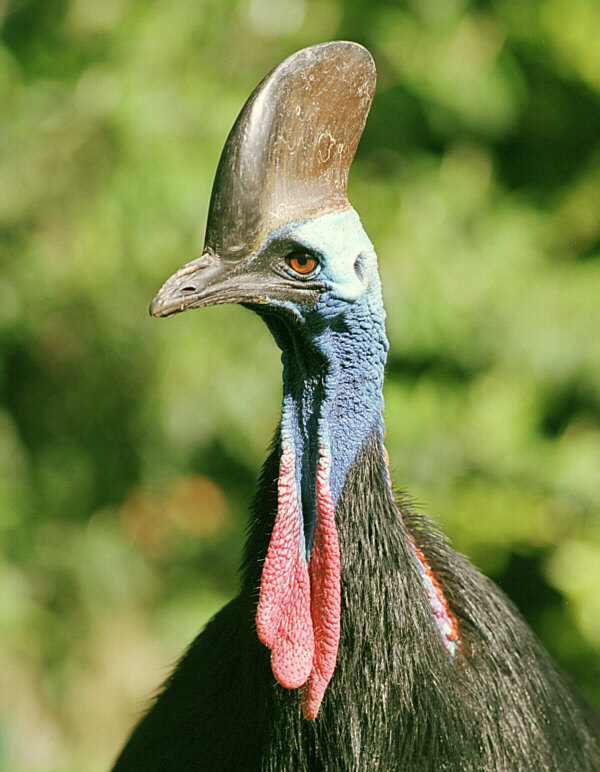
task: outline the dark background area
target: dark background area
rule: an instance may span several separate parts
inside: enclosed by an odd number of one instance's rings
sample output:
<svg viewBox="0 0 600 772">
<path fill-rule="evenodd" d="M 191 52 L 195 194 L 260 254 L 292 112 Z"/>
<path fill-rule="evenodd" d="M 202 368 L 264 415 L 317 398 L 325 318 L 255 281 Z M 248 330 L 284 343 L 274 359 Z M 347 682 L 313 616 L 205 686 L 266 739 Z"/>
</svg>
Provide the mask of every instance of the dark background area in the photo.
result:
<svg viewBox="0 0 600 772">
<path fill-rule="evenodd" d="M 149 302 L 168 274 L 200 254 L 212 180 L 223 142 L 246 97 L 269 70 L 300 47 L 329 39 L 354 39 L 370 48 L 379 69 L 378 91 L 350 179 L 350 197 L 379 253 L 391 346 L 386 389 L 387 441 L 395 484 L 409 490 L 464 553 L 511 595 L 553 656 L 600 706 L 600 5 L 594 0 L 424 0 L 362 3 L 355 0 L 6 0 L 0 3 L 0 617 L 3 659 L 0 675 L 0 769 L 20 772 L 105 770 L 151 693 L 208 617 L 235 593 L 248 501 L 279 413 L 280 357 L 262 324 L 244 309 L 223 307 L 157 322 L 146 315 Z"/>
</svg>

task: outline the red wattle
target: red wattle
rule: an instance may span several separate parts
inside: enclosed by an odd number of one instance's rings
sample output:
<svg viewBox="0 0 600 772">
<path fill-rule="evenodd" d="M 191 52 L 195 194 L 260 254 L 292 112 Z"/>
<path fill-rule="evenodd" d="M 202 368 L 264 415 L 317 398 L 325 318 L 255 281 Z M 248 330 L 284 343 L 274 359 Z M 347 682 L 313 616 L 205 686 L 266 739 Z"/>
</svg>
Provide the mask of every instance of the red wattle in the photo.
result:
<svg viewBox="0 0 600 772">
<path fill-rule="evenodd" d="M 316 519 L 312 552 L 309 564 L 301 553 L 302 524 L 295 479 L 295 453 L 284 443 L 280 464 L 278 488 L 278 509 L 263 569 L 256 622 L 259 638 L 271 651 L 272 670 L 279 683 L 288 689 L 302 686 L 302 707 L 305 718 L 309 720 L 316 718 L 325 692 L 335 668 L 340 635 L 340 558 L 334 507 L 329 484 L 330 458 L 325 448 L 320 446 L 316 485 Z"/>
<path fill-rule="evenodd" d="M 302 692 L 302 706 L 304 717 L 309 720 L 315 720 L 325 692 L 335 668 L 340 637 L 340 617 L 341 595 L 340 572 L 340 554 L 335 519 L 335 512 L 329 483 L 330 457 L 326 449 L 321 446 L 317 471 L 317 514 L 312 552 L 309 564 L 309 570 L 311 582 L 311 613 L 314 632 L 315 647 L 312 668 L 309 679 L 304 686 Z"/>
<path fill-rule="evenodd" d="M 310 606 L 310 584 L 306 559 L 301 555 L 300 544 L 302 523 L 299 511 L 295 474 L 295 454 L 289 446 L 284 445 L 280 465 L 278 489 L 278 510 L 262 574 L 260 594 L 256 617 L 257 630 L 260 640 L 272 650 L 271 658 L 272 670 L 277 680 L 286 688 L 296 688 L 305 683 L 311 671 L 314 652 L 314 640 Z"/>
</svg>

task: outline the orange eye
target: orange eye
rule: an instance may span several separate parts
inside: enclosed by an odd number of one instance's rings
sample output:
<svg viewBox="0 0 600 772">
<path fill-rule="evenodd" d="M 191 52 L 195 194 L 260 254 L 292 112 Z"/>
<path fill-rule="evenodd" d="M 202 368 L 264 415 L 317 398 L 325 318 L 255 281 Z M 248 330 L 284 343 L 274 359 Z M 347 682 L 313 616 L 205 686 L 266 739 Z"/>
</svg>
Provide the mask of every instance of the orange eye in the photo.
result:
<svg viewBox="0 0 600 772">
<path fill-rule="evenodd" d="M 302 253 L 297 253 L 288 257 L 288 264 L 297 274 L 306 275 L 314 271 L 318 264 L 318 261 L 310 255 Z"/>
</svg>

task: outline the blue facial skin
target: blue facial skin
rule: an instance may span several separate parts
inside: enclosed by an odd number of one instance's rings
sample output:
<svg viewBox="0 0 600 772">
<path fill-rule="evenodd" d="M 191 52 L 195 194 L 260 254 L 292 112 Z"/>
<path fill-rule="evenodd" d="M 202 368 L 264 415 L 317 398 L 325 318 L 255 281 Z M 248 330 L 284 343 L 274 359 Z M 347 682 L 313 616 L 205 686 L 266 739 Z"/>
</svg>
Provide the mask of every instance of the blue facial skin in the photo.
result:
<svg viewBox="0 0 600 772">
<path fill-rule="evenodd" d="M 360 450 L 375 430 L 383 444 L 383 379 L 388 347 L 376 254 L 354 210 L 350 209 L 283 227 L 269 236 L 262 248 L 277 251 L 277 242 L 289 253 L 291 243 L 319 259 L 319 269 L 309 277 L 324 283 L 326 288 L 311 307 L 269 298 L 269 308 L 279 307 L 287 313 L 263 315 L 282 353 L 284 391 L 281 428 L 282 440 L 291 443 L 296 457 L 296 480 L 300 495 L 299 508 L 304 519 L 305 555 L 310 555 L 316 514 L 316 475 L 319 444 L 331 455 L 330 485 L 334 506 L 338 501 L 349 469 Z M 291 269 L 290 275 L 298 278 Z"/>
</svg>

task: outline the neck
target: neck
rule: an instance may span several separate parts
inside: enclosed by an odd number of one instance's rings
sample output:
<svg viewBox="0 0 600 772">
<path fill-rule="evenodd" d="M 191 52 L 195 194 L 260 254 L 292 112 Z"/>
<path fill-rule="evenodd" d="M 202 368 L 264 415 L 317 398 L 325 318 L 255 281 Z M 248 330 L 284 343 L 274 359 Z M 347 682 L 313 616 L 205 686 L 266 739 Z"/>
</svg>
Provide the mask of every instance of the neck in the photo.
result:
<svg viewBox="0 0 600 772">
<path fill-rule="evenodd" d="M 340 605 L 341 601 L 340 556 L 335 510 L 352 463 L 374 433 L 383 453 L 382 384 L 387 347 L 382 302 L 372 303 L 366 294 L 352 304 L 327 301 L 327 318 L 319 307 L 305 314 L 301 327 L 290 328 L 289 323 L 276 319 L 266 320 L 283 352 L 284 382 L 277 512 L 263 569 L 256 622 L 260 640 L 271 649 L 272 669 L 277 680 L 289 689 L 301 686 L 304 717 L 314 720 L 336 664 L 340 632 Z"/>
<path fill-rule="evenodd" d="M 284 392 L 281 425 L 281 447 L 291 447 L 295 458 L 295 476 L 304 528 L 306 555 L 311 553 L 316 514 L 316 481 L 319 456 L 327 456 L 330 465 L 329 482 L 333 504 L 336 508 L 351 465 L 369 438 L 375 434 L 379 438 L 383 453 L 383 398 L 382 389 L 388 344 L 384 324 L 385 317 L 378 288 L 349 306 L 345 303 L 338 308 L 329 301 L 327 320 L 319 308 L 307 313 L 301 327 L 275 319 L 266 320 L 282 352 Z"/>
</svg>

